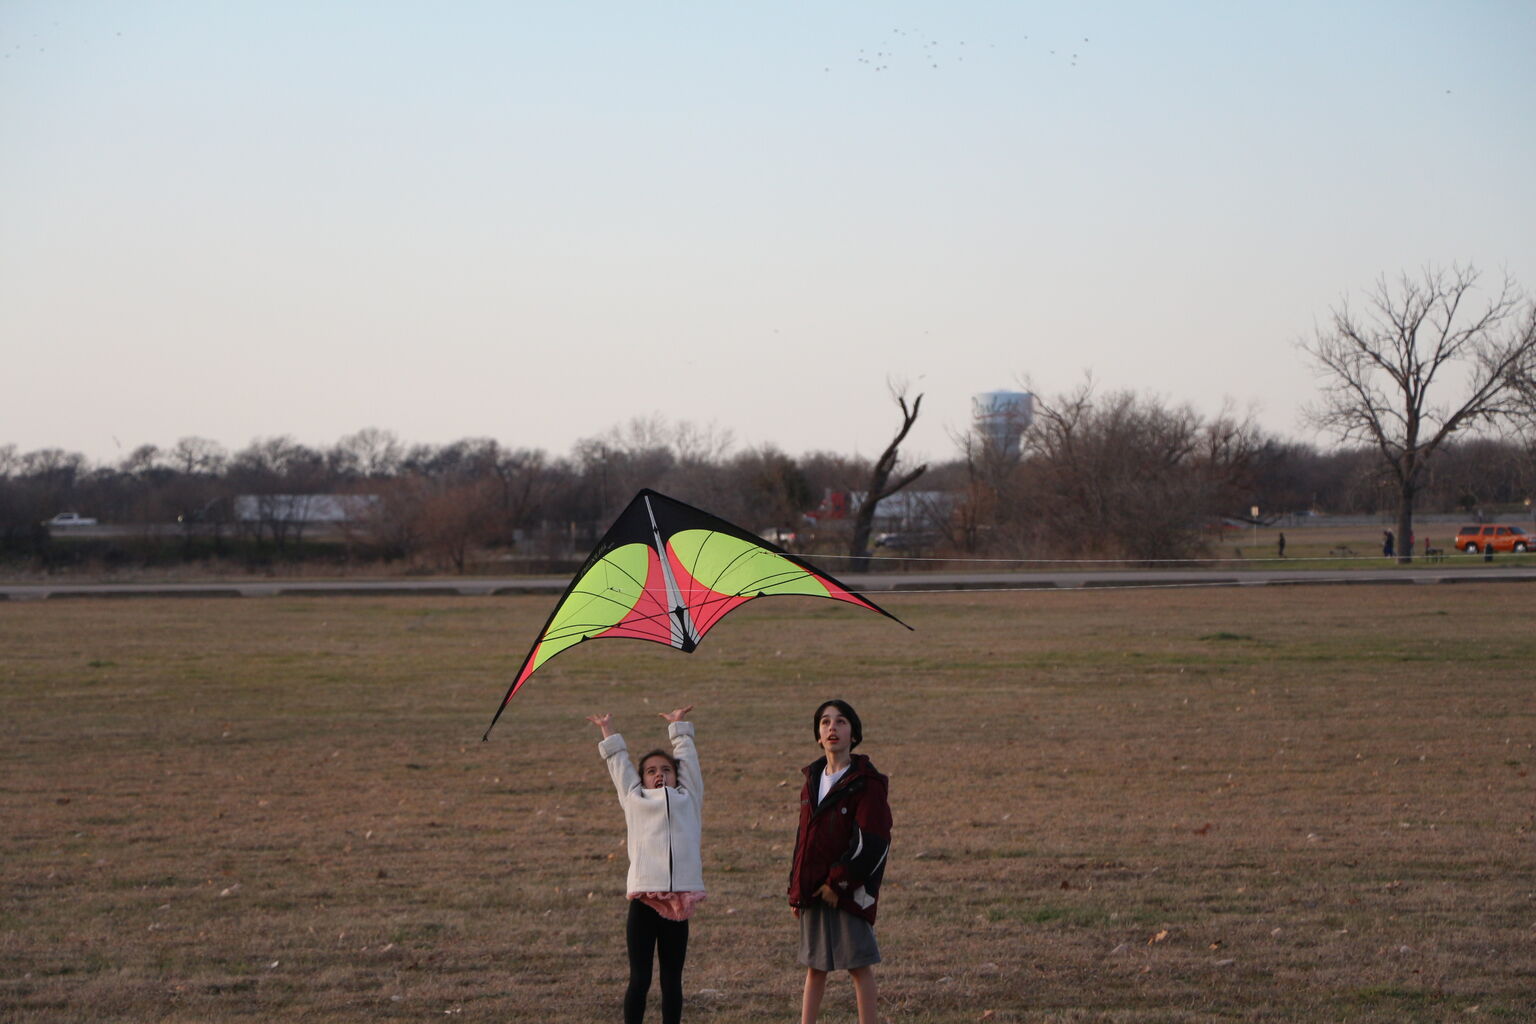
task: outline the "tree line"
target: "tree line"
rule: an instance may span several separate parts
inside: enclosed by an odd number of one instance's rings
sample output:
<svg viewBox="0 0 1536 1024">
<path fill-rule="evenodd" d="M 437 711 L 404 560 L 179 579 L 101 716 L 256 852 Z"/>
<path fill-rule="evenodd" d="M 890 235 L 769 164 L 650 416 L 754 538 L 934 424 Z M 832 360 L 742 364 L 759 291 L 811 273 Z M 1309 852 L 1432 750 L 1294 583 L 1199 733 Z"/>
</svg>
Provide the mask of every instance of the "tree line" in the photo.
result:
<svg viewBox="0 0 1536 1024">
<path fill-rule="evenodd" d="M 554 562 L 582 556 L 637 489 L 650 486 L 807 551 L 842 552 L 849 544 L 874 461 L 830 452 L 791 455 L 769 446 L 735 451 L 727 435 L 650 418 L 580 442 L 563 457 L 479 437 L 441 445 L 407 444 L 389 431 L 367 428 L 320 449 L 281 436 L 260 439 L 233 453 L 206 439 L 186 437 L 167 448 L 144 445 L 116 463 L 93 464 L 77 453 L 0 446 L 0 550 L 11 563 L 67 564 L 79 546 L 43 524 L 61 510 L 78 510 L 110 524 L 160 526 L 159 532 L 102 546 L 120 559 L 232 558 L 259 561 L 311 558 L 385 561 L 462 571 L 490 555 Z M 1246 521 L 1256 505 L 1262 520 L 1307 513 L 1389 515 L 1396 511 L 1398 483 L 1366 445 L 1327 449 L 1274 437 L 1227 411 L 1211 416 L 1135 392 L 1098 393 L 1087 386 L 1040 402 L 1017 457 L 1001 456 L 974 434 L 958 440 L 959 457 L 930 466 L 908 486 L 899 517 L 876 518 L 864 546 L 879 552 L 883 532 L 899 534 L 889 553 L 1024 558 L 1187 558 L 1207 552 L 1222 521 Z M 1515 438 L 1469 437 L 1442 446 L 1428 465 L 1418 497 L 1420 510 L 1485 517 L 1517 511 L 1536 490 L 1536 448 Z M 278 511 L 236 517 L 238 497 L 317 494 L 367 497 L 350 520 L 325 529 Z"/>
<path fill-rule="evenodd" d="M 906 463 L 899 448 L 920 413 L 922 397 L 894 393 L 901 420 L 888 447 L 874 461 L 827 451 L 793 456 L 768 445 L 736 452 L 729 433 L 657 417 L 641 418 L 579 442 L 564 456 L 476 437 L 442 445 L 408 444 L 389 431 L 368 427 L 319 449 L 282 435 L 260 439 L 233 453 L 204 438 L 186 436 L 167 448 L 144 444 L 115 464 L 92 464 L 78 453 L 0 445 L 0 558 L 45 568 L 92 555 L 78 543 L 60 544 L 44 521 L 62 510 L 82 511 L 108 522 L 146 527 L 136 546 L 118 538 L 95 555 L 126 560 L 216 558 L 377 560 L 465 571 L 484 559 L 567 560 L 582 555 L 639 488 L 652 487 L 805 551 L 847 553 L 861 566 L 872 548 L 943 557 L 1175 559 L 1207 553 L 1221 523 L 1311 513 L 1392 515 L 1400 536 L 1411 536 L 1415 512 L 1527 515 L 1536 486 L 1536 308 L 1507 277 L 1481 302 L 1476 269 L 1454 266 L 1379 281 L 1358 311 L 1346 299 L 1298 350 L 1319 375 L 1320 397 L 1307 416 L 1340 444 L 1329 450 L 1268 434 L 1227 407 L 1214 415 L 1133 391 L 1098 392 L 1090 381 L 1060 395 L 1036 398 L 1035 415 L 1019 443 L 996 451 L 980 432 L 956 439 L 959 457 L 933 466 Z M 346 513 L 315 546 L 316 524 L 291 498 L 336 495 Z"/>
</svg>

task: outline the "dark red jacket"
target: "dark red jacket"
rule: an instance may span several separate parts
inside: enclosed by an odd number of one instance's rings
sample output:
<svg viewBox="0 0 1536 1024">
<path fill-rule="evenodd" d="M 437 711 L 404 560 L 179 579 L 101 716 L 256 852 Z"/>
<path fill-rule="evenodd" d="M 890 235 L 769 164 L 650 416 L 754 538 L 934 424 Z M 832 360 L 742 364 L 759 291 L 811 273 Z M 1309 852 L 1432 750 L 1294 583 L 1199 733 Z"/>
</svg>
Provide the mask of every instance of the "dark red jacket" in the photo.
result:
<svg viewBox="0 0 1536 1024">
<path fill-rule="evenodd" d="M 852 754 L 850 767 L 819 805 L 816 798 L 827 760 L 823 758 L 805 768 L 806 781 L 801 794 L 800 819 L 788 889 L 789 904 L 798 907 L 817 903 L 816 891 L 827 882 L 838 895 L 839 908 L 873 923 L 876 917 L 880 887 L 889 848 L 891 828 L 887 777 L 877 771 L 866 755 Z"/>
</svg>

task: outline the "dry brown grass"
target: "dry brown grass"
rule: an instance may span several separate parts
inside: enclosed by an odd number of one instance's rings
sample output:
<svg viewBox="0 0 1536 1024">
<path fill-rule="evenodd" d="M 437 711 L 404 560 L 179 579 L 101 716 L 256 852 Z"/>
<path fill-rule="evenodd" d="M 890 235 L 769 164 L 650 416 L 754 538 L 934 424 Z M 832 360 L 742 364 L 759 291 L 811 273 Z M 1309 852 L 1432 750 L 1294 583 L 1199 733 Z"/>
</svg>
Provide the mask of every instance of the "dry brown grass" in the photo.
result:
<svg viewBox="0 0 1536 1024">
<path fill-rule="evenodd" d="M 763 601 L 735 613 L 692 658 L 635 642 L 592 644 L 553 661 L 517 699 L 487 744 L 478 737 L 550 599 L 354 598 L 0 603 L 0 722 L 4 732 L 0 1019 L 34 1021 L 616 1020 L 624 970 L 622 821 L 582 715 L 610 709 L 636 744 L 663 738 L 655 710 L 694 702 L 709 789 L 705 864 L 712 895 L 694 921 L 686 1019 L 743 1022 L 794 1020 L 800 974 L 783 894 L 799 767 L 814 756 L 808 716 L 824 696 L 847 696 L 867 721 L 866 752 L 891 776 L 896 833 L 880 930 L 883 1014 L 892 1021 L 1138 1022 L 1531 1020 L 1536 914 L 1532 676 L 1536 587 L 1482 585 L 890 596 L 887 603 L 919 632 L 822 601 Z M 836 980 L 823 1019 L 851 1020 L 849 986 Z"/>
</svg>

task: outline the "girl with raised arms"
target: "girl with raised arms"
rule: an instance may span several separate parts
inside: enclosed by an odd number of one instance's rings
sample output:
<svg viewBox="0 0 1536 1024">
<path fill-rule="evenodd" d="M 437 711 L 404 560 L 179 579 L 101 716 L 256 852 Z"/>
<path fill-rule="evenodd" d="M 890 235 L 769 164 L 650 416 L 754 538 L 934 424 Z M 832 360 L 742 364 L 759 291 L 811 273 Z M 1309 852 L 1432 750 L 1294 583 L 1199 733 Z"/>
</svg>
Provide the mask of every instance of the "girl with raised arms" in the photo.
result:
<svg viewBox="0 0 1536 1024">
<path fill-rule="evenodd" d="M 694 741 L 694 724 L 684 720 L 692 705 L 661 714 L 668 724 L 671 753 L 658 748 L 640 757 L 637 768 L 630 760 L 625 740 L 613 727 L 611 714 L 590 715 L 587 720 L 603 731 L 598 751 L 605 761 L 625 815 L 629 866 L 626 888 L 629 900 L 626 933 L 630 974 L 624 1000 L 624 1024 L 639 1024 L 643 1020 L 654 960 L 659 960 L 659 968 L 663 1024 L 679 1024 L 683 1005 L 682 975 L 687 949 L 689 921 L 697 904 L 705 899 L 701 852 L 701 831 L 704 788 Z"/>
</svg>

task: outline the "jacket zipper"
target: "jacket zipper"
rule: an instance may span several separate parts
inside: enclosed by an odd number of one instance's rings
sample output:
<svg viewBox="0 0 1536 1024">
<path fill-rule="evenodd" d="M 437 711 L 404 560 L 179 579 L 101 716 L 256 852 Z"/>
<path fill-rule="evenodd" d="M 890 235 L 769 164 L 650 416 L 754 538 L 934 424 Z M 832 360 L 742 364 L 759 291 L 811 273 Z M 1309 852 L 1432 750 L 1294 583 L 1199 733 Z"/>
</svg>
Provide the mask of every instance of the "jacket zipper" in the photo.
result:
<svg viewBox="0 0 1536 1024">
<path fill-rule="evenodd" d="M 813 819 L 823 813 L 823 809 L 832 807 L 834 795 L 841 798 L 864 786 L 864 780 L 861 775 L 852 777 L 845 775 L 827 794 L 813 805 L 810 818 Z M 798 877 L 803 852 L 798 835 L 794 860 L 792 866 L 792 876 Z M 814 786 L 814 772 L 810 783 Z M 824 765 L 825 759 L 817 764 Z"/>
<path fill-rule="evenodd" d="M 842 797 L 847 795 L 858 788 L 862 788 L 863 782 L 861 778 L 850 780 L 845 777 L 827 793 L 826 797 L 819 801 L 813 808 L 812 817 L 820 815 L 824 808 L 829 808 L 832 804 L 834 796 Z"/>
<path fill-rule="evenodd" d="M 666 811 L 669 870 L 669 881 L 668 892 L 675 891 L 672 884 L 674 873 L 672 838 L 670 819 L 670 797 L 666 787 L 663 788 Z"/>
</svg>

